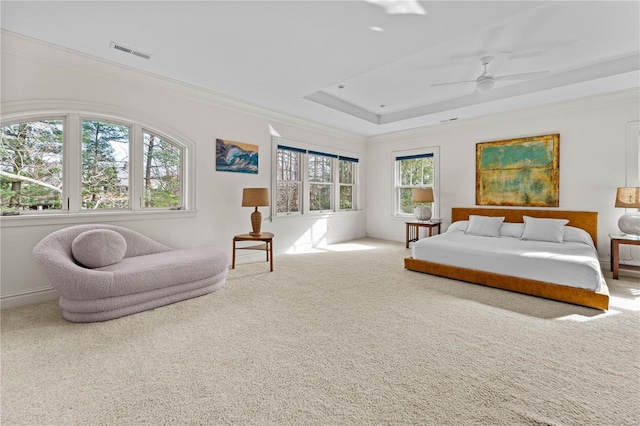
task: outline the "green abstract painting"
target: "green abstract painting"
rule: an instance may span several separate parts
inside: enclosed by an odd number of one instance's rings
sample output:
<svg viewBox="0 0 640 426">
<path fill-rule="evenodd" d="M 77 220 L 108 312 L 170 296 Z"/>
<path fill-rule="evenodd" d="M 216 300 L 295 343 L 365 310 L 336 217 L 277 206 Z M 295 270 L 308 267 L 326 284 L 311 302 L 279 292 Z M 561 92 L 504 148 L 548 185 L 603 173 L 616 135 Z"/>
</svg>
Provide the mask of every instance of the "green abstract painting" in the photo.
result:
<svg viewBox="0 0 640 426">
<path fill-rule="evenodd" d="M 476 205 L 482 205 L 549 207 L 559 207 L 559 133 L 533 137 L 481 143 L 476 144 Z"/>
</svg>

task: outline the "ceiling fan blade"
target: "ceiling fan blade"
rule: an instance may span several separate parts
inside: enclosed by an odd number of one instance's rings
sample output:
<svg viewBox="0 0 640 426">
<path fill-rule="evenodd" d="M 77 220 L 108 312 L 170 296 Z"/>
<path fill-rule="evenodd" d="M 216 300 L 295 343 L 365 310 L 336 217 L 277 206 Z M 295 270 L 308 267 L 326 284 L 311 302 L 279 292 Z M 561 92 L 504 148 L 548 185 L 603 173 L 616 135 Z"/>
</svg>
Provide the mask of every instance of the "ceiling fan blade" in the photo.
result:
<svg viewBox="0 0 640 426">
<path fill-rule="evenodd" d="M 498 52 L 491 55 L 493 59 L 489 65 L 487 70 L 487 74 L 491 75 L 495 75 L 508 59 L 510 59 L 513 54 L 513 52 L 502 51 L 504 52 Z"/>
<path fill-rule="evenodd" d="M 461 84 L 472 83 L 476 83 L 476 80 L 468 80 L 466 81 L 462 81 L 448 82 L 431 84 L 431 87 L 438 86 L 448 85 Z"/>
<path fill-rule="evenodd" d="M 501 76 L 497 76 L 494 78 L 498 81 L 521 80 L 526 80 L 541 77 L 547 74 L 550 71 L 540 71 L 538 72 L 531 72 L 527 73 L 515 74 Z"/>
</svg>

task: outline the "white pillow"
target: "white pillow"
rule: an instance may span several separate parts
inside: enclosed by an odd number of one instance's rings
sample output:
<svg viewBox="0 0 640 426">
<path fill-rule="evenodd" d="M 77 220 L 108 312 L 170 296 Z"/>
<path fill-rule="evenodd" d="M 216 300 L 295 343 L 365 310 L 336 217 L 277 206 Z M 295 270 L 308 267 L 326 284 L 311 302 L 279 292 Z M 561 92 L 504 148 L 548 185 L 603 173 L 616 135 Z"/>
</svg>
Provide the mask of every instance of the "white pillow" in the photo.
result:
<svg viewBox="0 0 640 426">
<path fill-rule="evenodd" d="M 500 237 L 499 231 L 505 217 L 496 217 L 473 215 L 469 215 L 469 224 L 464 234 L 494 237 Z"/>
<path fill-rule="evenodd" d="M 593 248 L 595 248 L 593 241 L 590 234 L 583 229 L 570 226 L 565 226 L 564 231 L 564 236 L 563 241 L 568 242 L 580 242 L 588 245 Z"/>
<path fill-rule="evenodd" d="M 535 218 L 527 216 L 523 216 L 524 220 L 524 230 L 521 239 L 526 240 L 544 241 L 562 243 L 564 236 L 564 226 L 570 221 L 565 219 Z"/>
<path fill-rule="evenodd" d="M 71 249 L 73 257 L 82 265 L 89 268 L 98 268 L 114 264 L 120 262 L 124 257 L 127 247 L 126 241 L 123 236 L 113 230 L 103 229 L 95 229 L 81 233 L 73 240 Z"/>
<path fill-rule="evenodd" d="M 457 221 L 451 224 L 448 228 L 446 232 L 452 232 L 459 231 L 463 232 L 466 231 L 467 227 L 468 227 L 469 221 L 465 220 L 461 221 Z"/>
<path fill-rule="evenodd" d="M 500 228 L 499 232 L 500 236 L 504 236 L 517 238 L 521 238 L 524 228 L 524 223 L 503 223 Z"/>
</svg>

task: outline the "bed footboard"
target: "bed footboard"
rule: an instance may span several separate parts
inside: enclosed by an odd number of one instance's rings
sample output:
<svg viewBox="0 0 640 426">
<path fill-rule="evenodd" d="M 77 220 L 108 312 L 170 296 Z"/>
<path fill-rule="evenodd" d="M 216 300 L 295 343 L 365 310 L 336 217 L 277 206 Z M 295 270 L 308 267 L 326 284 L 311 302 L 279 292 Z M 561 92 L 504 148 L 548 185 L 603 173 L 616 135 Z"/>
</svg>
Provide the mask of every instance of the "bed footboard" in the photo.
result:
<svg viewBox="0 0 640 426">
<path fill-rule="evenodd" d="M 420 260 L 409 257 L 404 259 L 404 265 L 406 269 L 477 284 L 545 298 L 603 310 L 607 310 L 609 306 L 609 291 L 605 283 L 599 292 L 539 281 L 488 272 L 457 267 Z"/>
</svg>

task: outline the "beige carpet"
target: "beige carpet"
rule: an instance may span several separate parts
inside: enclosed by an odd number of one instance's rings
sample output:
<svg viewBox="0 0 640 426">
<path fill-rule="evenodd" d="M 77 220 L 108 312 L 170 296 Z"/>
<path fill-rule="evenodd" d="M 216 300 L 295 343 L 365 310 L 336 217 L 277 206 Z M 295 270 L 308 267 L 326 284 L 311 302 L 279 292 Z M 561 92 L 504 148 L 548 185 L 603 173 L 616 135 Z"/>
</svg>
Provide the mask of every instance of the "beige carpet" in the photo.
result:
<svg viewBox="0 0 640 426">
<path fill-rule="evenodd" d="M 618 281 L 608 278 L 614 298 L 608 313 L 403 270 L 402 258 L 410 254 L 403 244 L 367 239 L 300 254 L 276 256 L 275 271 L 269 274 L 266 262 L 243 263 L 230 273 L 226 286 L 214 294 L 104 323 L 75 324 L 64 321 L 55 301 L 2 311 L 1 425 L 121 425 L 316 424 L 339 425 L 379 424 L 474 425 L 640 425 L 640 282 L 636 277 Z"/>
</svg>

